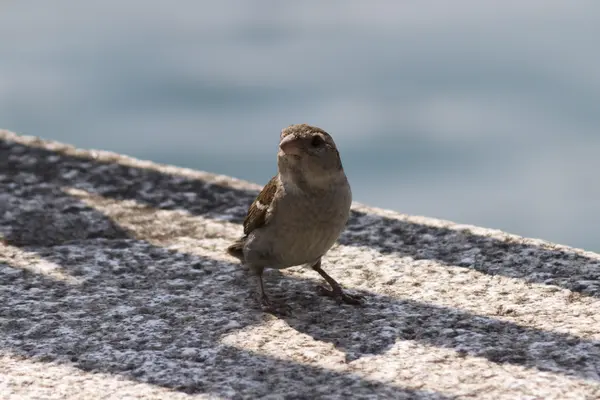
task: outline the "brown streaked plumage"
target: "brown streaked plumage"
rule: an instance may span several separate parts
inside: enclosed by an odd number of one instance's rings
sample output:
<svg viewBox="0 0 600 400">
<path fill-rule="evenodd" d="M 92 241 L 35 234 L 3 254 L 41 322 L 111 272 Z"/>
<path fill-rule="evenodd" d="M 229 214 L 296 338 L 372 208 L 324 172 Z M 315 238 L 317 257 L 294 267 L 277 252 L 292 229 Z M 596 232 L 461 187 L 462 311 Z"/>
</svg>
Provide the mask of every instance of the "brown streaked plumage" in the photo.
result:
<svg viewBox="0 0 600 400">
<path fill-rule="evenodd" d="M 239 239 L 227 248 L 229 254 L 239 259 L 243 262 L 244 261 L 243 250 L 244 241 L 251 232 L 267 223 L 267 212 L 274 198 L 278 186 L 277 182 L 279 177 L 274 176 L 263 188 L 259 194 L 249 207 L 248 211 L 243 223 L 244 232 L 244 236 Z"/>
<path fill-rule="evenodd" d="M 305 124 L 296 124 L 283 129 L 281 133 L 278 157 L 278 174 L 268 182 L 250 206 L 243 224 L 245 234 L 227 248 L 228 253 L 248 265 L 258 279 L 262 304 L 269 309 L 273 309 L 264 289 L 262 274 L 265 267 L 280 269 L 303 264 L 309 265 L 327 281 L 331 289 L 320 288 L 321 293 L 351 304 L 361 304 L 360 298 L 344 292 L 339 284 L 321 269 L 321 259 L 338 238 L 348 220 L 352 196 L 336 145 L 330 134 L 319 128 Z"/>
</svg>

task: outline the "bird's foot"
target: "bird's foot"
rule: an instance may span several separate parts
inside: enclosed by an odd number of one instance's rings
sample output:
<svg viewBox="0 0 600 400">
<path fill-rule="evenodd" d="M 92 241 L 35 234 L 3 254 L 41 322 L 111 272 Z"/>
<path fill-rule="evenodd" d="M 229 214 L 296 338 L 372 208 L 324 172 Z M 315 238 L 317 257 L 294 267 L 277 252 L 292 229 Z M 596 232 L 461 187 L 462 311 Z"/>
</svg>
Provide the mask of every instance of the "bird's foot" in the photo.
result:
<svg viewBox="0 0 600 400">
<path fill-rule="evenodd" d="M 344 303 L 354 305 L 362 305 L 364 301 L 364 296 L 358 295 L 349 294 L 345 292 L 341 287 L 337 286 L 332 289 L 328 289 L 323 286 L 319 285 L 317 289 L 319 295 L 334 298 L 339 304 Z"/>
<path fill-rule="evenodd" d="M 264 312 L 276 315 L 280 315 L 284 316 L 289 315 L 291 311 L 291 307 L 286 304 L 281 305 L 273 303 L 266 294 L 260 295 L 260 302 L 261 310 Z"/>
</svg>

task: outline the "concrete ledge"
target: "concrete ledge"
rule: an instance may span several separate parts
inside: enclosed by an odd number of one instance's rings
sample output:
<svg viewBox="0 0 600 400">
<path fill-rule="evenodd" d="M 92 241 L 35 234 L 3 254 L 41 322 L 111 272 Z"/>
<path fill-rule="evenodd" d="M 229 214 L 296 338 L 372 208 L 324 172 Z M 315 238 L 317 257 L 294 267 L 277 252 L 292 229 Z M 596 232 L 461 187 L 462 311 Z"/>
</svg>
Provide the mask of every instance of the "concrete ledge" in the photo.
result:
<svg viewBox="0 0 600 400">
<path fill-rule="evenodd" d="M 267 316 L 256 309 L 246 271 L 223 251 L 230 240 L 241 233 L 240 221 L 260 186 L 223 176 L 155 164 L 105 152 L 79 150 L 70 146 L 0 131 L 0 392 L 3 398 L 85 399 L 106 398 L 172 399 L 187 398 L 469 398 L 504 399 L 527 398 L 600 399 L 600 254 L 482 228 L 402 214 L 355 204 L 351 220 L 339 243 L 325 258 L 324 268 L 348 288 L 366 295 L 367 305 L 363 308 L 341 305 L 317 296 L 313 288 L 319 280 L 316 273 L 301 268 L 266 272 L 266 283 L 275 301 L 286 301 L 294 311 L 288 317 Z"/>
</svg>

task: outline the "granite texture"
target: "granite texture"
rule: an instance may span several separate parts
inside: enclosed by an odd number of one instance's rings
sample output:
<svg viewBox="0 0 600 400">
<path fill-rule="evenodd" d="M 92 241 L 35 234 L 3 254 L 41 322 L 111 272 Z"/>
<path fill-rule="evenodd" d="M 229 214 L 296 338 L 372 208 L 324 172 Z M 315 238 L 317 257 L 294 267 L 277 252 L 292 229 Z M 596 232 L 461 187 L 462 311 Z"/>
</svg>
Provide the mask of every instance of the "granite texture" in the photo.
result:
<svg viewBox="0 0 600 400">
<path fill-rule="evenodd" d="M 352 292 L 366 296 L 365 307 L 342 305 L 317 295 L 318 274 L 301 267 L 265 273 L 265 282 L 273 300 L 290 306 L 287 315 L 264 314 L 257 306 L 247 270 L 224 252 L 227 244 L 241 233 L 241 221 L 259 186 L 224 176 L 154 164 L 111 153 L 82 150 L 0 130 L 0 399 L 121 399 L 247 398 L 540 399 L 600 399 L 600 255 L 492 230 L 355 205 L 346 231 L 324 260 L 324 268 Z"/>
</svg>

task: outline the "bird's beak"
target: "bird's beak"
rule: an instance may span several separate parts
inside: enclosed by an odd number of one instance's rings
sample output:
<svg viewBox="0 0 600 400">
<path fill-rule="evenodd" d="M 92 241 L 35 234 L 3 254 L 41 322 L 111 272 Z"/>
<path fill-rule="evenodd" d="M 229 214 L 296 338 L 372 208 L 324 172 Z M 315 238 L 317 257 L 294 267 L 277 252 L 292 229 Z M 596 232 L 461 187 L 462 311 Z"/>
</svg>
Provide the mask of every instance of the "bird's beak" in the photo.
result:
<svg viewBox="0 0 600 400">
<path fill-rule="evenodd" d="M 299 139 L 292 135 L 288 135 L 280 142 L 279 146 L 282 152 L 287 155 L 301 156 L 302 153 L 301 142 Z"/>
</svg>

